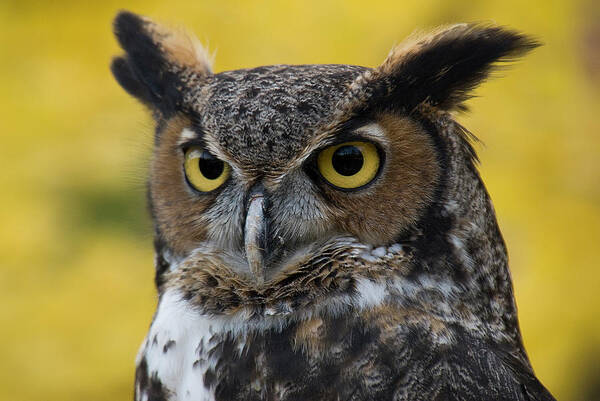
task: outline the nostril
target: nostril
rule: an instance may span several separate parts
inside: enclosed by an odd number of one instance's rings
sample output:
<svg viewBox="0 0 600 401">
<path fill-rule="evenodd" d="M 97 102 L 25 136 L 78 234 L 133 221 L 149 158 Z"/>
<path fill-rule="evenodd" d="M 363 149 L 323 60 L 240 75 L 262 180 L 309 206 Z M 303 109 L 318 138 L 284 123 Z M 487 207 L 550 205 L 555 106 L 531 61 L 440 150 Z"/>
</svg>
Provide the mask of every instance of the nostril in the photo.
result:
<svg viewBox="0 0 600 401">
<path fill-rule="evenodd" d="M 247 194 L 246 196 L 245 203 L 245 210 L 247 214 L 249 208 L 251 204 L 254 199 L 262 198 L 264 203 L 265 199 L 265 189 L 262 183 L 261 183 L 254 185 Z"/>
<path fill-rule="evenodd" d="M 263 210 L 264 208 L 264 195 L 261 193 L 254 193 L 249 196 L 246 206 L 246 212 L 247 214 L 251 206 L 254 201 L 260 201 L 262 204 Z"/>
</svg>

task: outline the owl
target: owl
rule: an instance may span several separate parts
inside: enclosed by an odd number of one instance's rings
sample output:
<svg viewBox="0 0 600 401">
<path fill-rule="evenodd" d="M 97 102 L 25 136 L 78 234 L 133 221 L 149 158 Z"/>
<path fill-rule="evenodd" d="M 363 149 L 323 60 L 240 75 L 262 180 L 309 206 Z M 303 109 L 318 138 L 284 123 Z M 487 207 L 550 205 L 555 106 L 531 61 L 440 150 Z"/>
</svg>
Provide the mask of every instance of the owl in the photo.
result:
<svg viewBox="0 0 600 401">
<path fill-rule="evenodd" d="M 119 84 L 152 111 L 156 125 L 148 185 L 149 207 L 154 224 L 158 307 L 136 360 L 135 395 L 136 401 L 203 400 L 304 400 L 553 400 L 534 374 L 522 342 L 505 247 L 489 196 L 479 175 L 473 136 L 452 117 L 498 63 L 514 60 L 538 45 L 532 38 L 506 28 L 474 24 L 458 24 L 413 37 L 394 48 L 380 66 L 371 68 L 349 65 L 277 65 L 214 73 L 207 52 L 190 36 L 129 12 L 120 12 L 114 22 L 114 32 L 125 54 L 114 59 L 110 68 Z"/>
</svg>

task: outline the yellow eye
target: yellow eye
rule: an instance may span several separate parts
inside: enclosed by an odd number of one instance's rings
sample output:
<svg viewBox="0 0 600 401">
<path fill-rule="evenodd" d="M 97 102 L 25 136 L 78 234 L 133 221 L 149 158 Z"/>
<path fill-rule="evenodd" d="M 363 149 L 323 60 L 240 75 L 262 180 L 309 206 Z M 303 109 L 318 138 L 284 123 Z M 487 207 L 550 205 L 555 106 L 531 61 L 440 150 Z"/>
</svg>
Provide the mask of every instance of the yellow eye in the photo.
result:
<svg viewBox="0 0 600 401">
<path fill-rule="evenodd" d="M 197 146 L 193 146 L 186 150 L 184 158 L 184 168 L 187 180 L 196 190 L 203 192 L 209 192 L 221 186 L 230 175 L 230 166 L 226 163 L 218 159 L 207 151 L 202 148 Z"/>
<path fill-rule="evenodd" d="M 373 144 L 366 142 L 357 142 L 348 142 L 328 147 L 319 153 L 317 160 L 318 168 L 323 178 L 336 187 L 343 189 L 353 189 L 361 187 L 372 181 L 378 173 L 380 164 L 380 158 L 377 149 Z"/>
</svg>

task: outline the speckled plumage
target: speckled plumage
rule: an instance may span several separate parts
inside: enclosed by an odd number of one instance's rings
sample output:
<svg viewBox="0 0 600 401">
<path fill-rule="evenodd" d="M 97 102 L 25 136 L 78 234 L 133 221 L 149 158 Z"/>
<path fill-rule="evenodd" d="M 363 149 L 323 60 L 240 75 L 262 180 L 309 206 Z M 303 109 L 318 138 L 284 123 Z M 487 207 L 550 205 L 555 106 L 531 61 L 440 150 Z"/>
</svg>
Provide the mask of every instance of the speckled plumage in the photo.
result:
<svg viewBox="0 0 600 401">
<path fill-rule="evenodd" d="M 168 30 L 132 14 L 122 12 L 115 21 L 116 34 L 127 55 L 114 60 L 112 70 L 123 87 L 151 108 L 157 122 L 156 147 L 149 180 L 149 198 L 155 225 L 156 279 L 159 296 L 158 310 L 138 356 L 135 398 L 144 400 L 553 400 L 534 375 L 521 341 L 506 252 L 490 199 L 476 169 L 470 134 L 455 121 L 449 111 L 461 108 L 470 91 L 487 76 L 494 62 L 510 60 L 536 45 L 519 33 L 495 27 L 456 25 L 397 47 L 378 69 L 340 65 L 271 66 L 212 74 L 202 51 L 191 48 L 194 42 L 171 37 Z M 318 150 L 349 138 L 361 138 L 379 145 L 383 166 L 372 182 L 356 191 L 341 191 L 327 184 L 314 168 Z M 231 178 L 217 191 L 198 193 L 189 187 L 182 170 L 182 146 L 197 143 L 231 166 Z M 258 195 L 261 200 L 261 232 L 250 237 L 263 245 L 259 256 L 249 256 L 247 213 Z"/>
<path fill-rule="evenodd" d="M 345 91 L 344 84 L 352 80 L 366 69 L 362 67 L 342 65 L 305 65 L 293 66 L 279 65 L 260 67 L 248 70 L 227 71 L 208 78 L 200 90 L 192 92 L 187 100 L 197 118 L 196 122 L 202 130 L 211 132 L 217 139 L 220 146 L 228 151 L 233 158 L 254 168 L 268 171 L 278 167 L 283 167 L 307 145 L 311 138 L 307 131 L 315 129 L 319 123 L 335 109 L 337 101 L 343 96 Z"/>
</svg>

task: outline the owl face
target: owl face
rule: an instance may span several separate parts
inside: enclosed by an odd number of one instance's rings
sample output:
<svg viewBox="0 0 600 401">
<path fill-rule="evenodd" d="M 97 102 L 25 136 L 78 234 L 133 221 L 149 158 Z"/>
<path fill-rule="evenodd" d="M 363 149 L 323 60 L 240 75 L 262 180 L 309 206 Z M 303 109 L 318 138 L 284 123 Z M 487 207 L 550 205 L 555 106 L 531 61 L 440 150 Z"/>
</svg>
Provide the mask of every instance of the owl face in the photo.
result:
<svg viewBox="0 0 600 401">
<path fill-rule="evenodd" d="M 352 236 L 367 244 L 378 246 L 391 244 L 400 236 L 405 228 L 414 223 L 430 201 L 439 175 L 439 165 L 432 140 L 418 123 L 410 118 L 386 113 L 375 114 L 332 127 L 326 126 L 334 111 L 330 106 L 340 99 L 339 89 L 350 83 L 356 69 L 336 66 L 314 68 L 308 67 L 284 67 L 228 73 L 226 77 L 215 76 L 215 82 L 208 83 L 207 103 L 199 103 L 189 115 L 180 113 L 169 119 L 158 135 L 157 150 L 150 181 L 150 193 L 158 230 L 175 254 L 185 256 L 199 247 L 221 250 L 242 263 L 232 267 L 240 272 L 249 271 L 249 245 L 258 247 L 262 274 L 267 278 L 299 253 L 312 251 L 335 236 Z M 310 102 L 295 94 L 309 91 L 316 86 L 321 92 L 313 94 L 318 101 L 304 108 L 298 104 Z M 254 82 L 258 74 L 264 83 L 258 97 Z M 228 88 L 232 81 L 238 83 L 235 91 Z M 289 111 L 300 108 L 304 113 L 294 114 Z"/>
<path fill-rule="evenodd" d="M 513 58 L 536 45 L 523 35 L 496 27 L 457 25 L 408 42 L 394 49 L 381 66 L 375 69 L 344 65 L 271 66 L 213 74 L 205 52 L 190 38 L 168 30 L 144 18 L 124 12 L 115 21 L 115 32 L 126 54 L 113 61 L 112 70 L 121 85 L 151 109 L 157 122 L 154 154 L 149 182 L 149 197 L 156 230 L 158 254 L 170 268 L 194 255 L 212 255 L 229 275 L 251 286 L 272 285 L 279 273 L 306 267 L 306 259 L 349 239 L 370 248 L 386 246 L 433 231 L 430 240 L 436 242 L 444 223 L 439 219 L 453 202 L 466 203 L 449 195 L 448 186 L 458 168 L 472 169 L 473 152 L 461 128 L 446 136 L 440 135 L 439 120 L 451 110 L 460 109 L 470 90 L 486 77 L 494 61 Z"/>
</svg>

